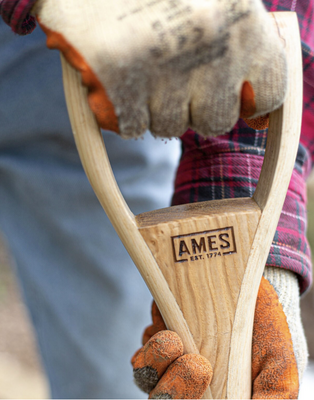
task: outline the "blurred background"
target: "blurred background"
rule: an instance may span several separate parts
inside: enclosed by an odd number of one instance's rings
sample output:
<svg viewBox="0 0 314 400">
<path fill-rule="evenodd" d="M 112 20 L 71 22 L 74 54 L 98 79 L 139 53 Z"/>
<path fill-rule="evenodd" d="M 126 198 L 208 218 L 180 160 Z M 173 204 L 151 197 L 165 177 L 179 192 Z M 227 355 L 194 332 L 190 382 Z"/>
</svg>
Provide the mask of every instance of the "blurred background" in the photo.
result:
<svg viewBox="0 0 314 400">
<path fill-rule="evenodd" d="M 49 391 L 45 376 L 40 361 L 37 350 L 33 331 L 21 295 L 19 288 L 12 270 L 14 267 L 6 246 L 4 238 L 0 235 L 0 399 L 31 398 L 49 398 Z"/>
<path fill-rule="evenodd" d="M 0 399 L 34 398 L 49 399 L 49 390 L 46 379 L 37 350 L 33 331 L 21 295 L 18 285 L 13 274 L 14 266 L 7 248 L 4 237 L 0 235 L 0 395 Z M 312 398 L 314 391 L 314 288 L 301 300 L 303 322 L 307 336 L 310 356 L 310 363 L 303 382 L 300 395 L 301 400 Z M 314 175 L 311 175 L 308 186 L 308 237 L 312 250 L 314 254 Z"/>
</svg>

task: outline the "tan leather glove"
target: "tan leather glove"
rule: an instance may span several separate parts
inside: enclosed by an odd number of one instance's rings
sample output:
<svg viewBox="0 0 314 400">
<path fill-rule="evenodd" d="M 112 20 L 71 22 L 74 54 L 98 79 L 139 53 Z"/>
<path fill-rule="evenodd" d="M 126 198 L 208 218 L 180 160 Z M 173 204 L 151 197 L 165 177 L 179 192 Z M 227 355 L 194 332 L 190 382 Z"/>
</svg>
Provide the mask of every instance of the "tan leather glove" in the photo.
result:
<svg viewBox="0 0 314 400">
<path fill-rule="evenodd" d="M 48 37 L 48 47 L 60 49 L 67 59 L 82 75 L 83 83 L 89 88 L 89 102 L 101 127 L 115 131 L 125 138 L 140 136 L 148 128 L 153 134 L 164 137 L 181 136 L 189 126 L 204 136 L 221 134 L 233 128 L 242 110 L 242 117 L 254 117 L 268 113 L 279 106 L 283 102 L 286 86 L 286 65 L 282 43 L 278 36 L 278 30 L 274 28 L 261 0 L 73 0 L 38 0 L 33 10 Z"/>
<path fill-rule="evenodd" d="M 253 333 L 252 370 L 252 387 L 254 399 L 294 399 L 298 397 L 299 387 L 299 381 L 305 368 L 307 356 L 305 340 L 300 320 L 298 285 L 297 277 L 294 273 L 274 267 L 266 267 L 265 275 L 262 279 L 258 295 L 255 313 Z M 152 314 L 153 324 L 144 331 L 143 342 L 144 346 L 133 356 L 132 361 L 135 381 L 140 388 L 150 394 L 150 398 L 169 398 L 176 399 L 201 398 L 212 378 L 212 370 L 209 362 L 202 356 L 193 354 L 183 355 L 183 346 L 177 334 L 167 330 L 157 307 L 153 302 Z"/>
</svg>

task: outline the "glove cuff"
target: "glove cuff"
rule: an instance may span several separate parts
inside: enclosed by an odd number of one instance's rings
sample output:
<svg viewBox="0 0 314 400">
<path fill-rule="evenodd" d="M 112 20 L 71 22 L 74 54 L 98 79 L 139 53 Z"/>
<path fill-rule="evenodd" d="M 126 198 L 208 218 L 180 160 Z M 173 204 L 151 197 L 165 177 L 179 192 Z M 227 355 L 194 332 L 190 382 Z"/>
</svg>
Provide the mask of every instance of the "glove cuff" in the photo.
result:
<svg viewBox="0 0 314 400">
<path fill-rule="evenodd" d="M 300 307 L 300 302 L 299 285 L 297 275 L 291 271 L 278 268 L 279 267 L 265 266 L 264 276 L 274 288 L 277 294 L 287 319 L 287 321 L 291 335 L 299 376 L 299 382 L 301 383 L 304 371 L 307 365 L 308 355 L 306 340 L 301 320 Z"/>
<path fill-rule="evenodd" d="M 36 25 L 36 21 L 34 17 L 30 15 L 31 10 L 33 6 L 37 0 L 2 0 L 0 3 L 0 13 L 5 23 L 9 25 L 14 32 L 20 35 L 26 35 L 30 33 L 35 29 Z"/>
</svg>

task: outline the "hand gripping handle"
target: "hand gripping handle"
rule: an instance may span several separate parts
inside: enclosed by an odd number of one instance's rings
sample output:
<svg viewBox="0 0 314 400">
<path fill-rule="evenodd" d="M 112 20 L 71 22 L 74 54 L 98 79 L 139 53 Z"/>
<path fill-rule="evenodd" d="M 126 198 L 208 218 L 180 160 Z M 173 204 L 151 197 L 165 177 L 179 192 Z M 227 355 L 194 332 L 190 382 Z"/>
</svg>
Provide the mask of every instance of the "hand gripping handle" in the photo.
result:
<svg viewBox="0 0 314 400">
<path fill-rule="evenodd" d="M 260 178 L 253 199 L 258 205 L 260 217 L 249 253 L 247 264 L 239 292 L 238 300 L 234 316 L 226 381 L 226 387 L 222 397 L 230 398 L 251 398 L 251 342 L 255 304 L 260 281 L 282 208 L 295 162 L 300 133 L 302 110 L 302 63 L 299 31 L 296 13 L 273 13 L 272 17 L 285 46 L 288 64 L 288 92 L 283 106 L 271 113 L 266 152 Z M 183 314 L 149 247 L 140 232 L 137 218 L 132 214 L 120 192 L 112 172 L 101 133 L 94 117 L 88 106 L 86 89 L 82 87 L 79 74 L 69 66 L 62 56 L 63 75 L 65 94 L 73 132 L 82 163 L 89 180 L 100 202 L 151 292 L 162 314 L 168 328 L 177 332 L 182 339 L 185 353 L 195 353 L 199 352 Z M 204 398 L 212 398 L 212 391 L 208 388 Z M 222 396 L 222 392 L 215 392 L 214 397 Z"/>
</svg>

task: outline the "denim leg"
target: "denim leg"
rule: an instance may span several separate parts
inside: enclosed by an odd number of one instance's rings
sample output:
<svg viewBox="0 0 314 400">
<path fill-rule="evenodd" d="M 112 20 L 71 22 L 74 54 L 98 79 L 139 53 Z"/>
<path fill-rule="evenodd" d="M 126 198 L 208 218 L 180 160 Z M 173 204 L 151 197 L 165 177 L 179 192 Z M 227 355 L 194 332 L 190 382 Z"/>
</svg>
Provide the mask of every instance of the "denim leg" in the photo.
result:
<svg viewBox="0 0 314 400">
<path fill-rule="evenodd" d="M 150 294 L 96 199 L 81 166 L 74 144 L 64 102 L 58 52 L 45 50 L 43 35 L 39 29 L 27 38 L 16 37 L 0 22 L 0 227 L 7 239 L 15 262 L 15 269 L 34 325 L 43 362 L 50 383 L 52 398 L 135 398 L 146 397 L 133 385 L 130 359 L 134 351 L 139 347 L 143 328 L 150 323 Z M 132 211 L 138 213 L 169 205 L 175 168 L 179 152 L 177 140 L 166 144 L 146 133 L 145 140 L 124 141 L 110 132 L 105 132 L 105 142 L 118 184 Z"/>
</svg>

